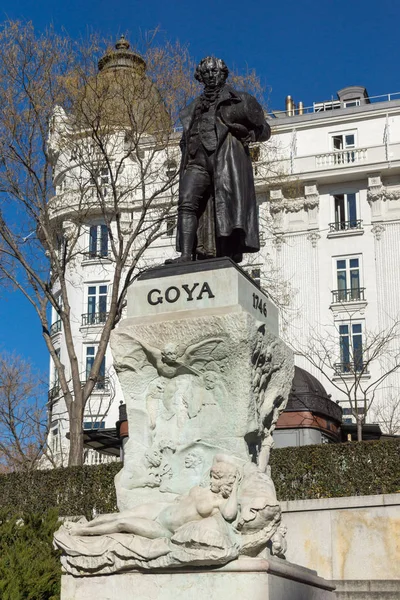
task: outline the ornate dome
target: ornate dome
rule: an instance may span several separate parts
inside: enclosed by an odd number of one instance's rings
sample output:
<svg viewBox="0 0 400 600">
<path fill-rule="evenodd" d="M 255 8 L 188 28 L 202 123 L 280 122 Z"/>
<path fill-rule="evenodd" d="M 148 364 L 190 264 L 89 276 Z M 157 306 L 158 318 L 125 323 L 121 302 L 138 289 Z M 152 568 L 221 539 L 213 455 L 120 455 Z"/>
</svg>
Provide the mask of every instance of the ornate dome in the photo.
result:
<svg viewBox="0 0 400 600">
<path fill-rule="evenodd" d="M 85 128 L 99 125 L 108 129 L 129 129 L 144 133 L 154 134 L 158 132 L 164 132 L 170 129 L 170 120 L 159 92 L 156 87 L 146 75 L 146 63 L 142 57 L 131 50 L 129 42 L 122 35 L 113 48 L 109 50 L 98 62 L 99 73 L 94 77 L 89 78 L 84 87 L 78 95 L 76 106 L 76 123 Z"/>
<path fill-rule="evenodd" d="M 108 69 L 128 69 L 133 68 L 144 75 L 146 68 L 146 64 L 143 58 L 138 54 L 130 50 L 130 45 L 123 34 L 115 45 L 115 50 L 113 49 L 107 52 L 98 62 L 98 66 L 99 72 L 104 72 Z"/>
</svg>

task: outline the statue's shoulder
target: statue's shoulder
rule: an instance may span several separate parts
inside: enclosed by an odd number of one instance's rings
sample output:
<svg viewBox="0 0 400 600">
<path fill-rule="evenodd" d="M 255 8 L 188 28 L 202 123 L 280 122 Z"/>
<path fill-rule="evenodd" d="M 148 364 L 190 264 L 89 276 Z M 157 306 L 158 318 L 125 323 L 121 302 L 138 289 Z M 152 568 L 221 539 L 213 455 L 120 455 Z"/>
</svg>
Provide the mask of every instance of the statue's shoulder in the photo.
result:
<svg viewBox="0 0 400 600">
<path fill-rule="evenodd" d="M 271 134 L 269 125 L 265 122 L 265 116 L 263 108 L 255 97 L 246 91 L 236 90 L 230 86 L 225 86 L 225 97 L 227 100 L 229 94 L 231 101 L 225 103 L 220 107 L 223 114 L 224 120 L 227 124 L 239 124 L 243 125 L 249 129 L 255 130 L 257 141 L 265 141 L 269 138 Z"/>
<path fill-rule="evenodd" d="M 251 94 L 245 91 L 241 90 L 237 90 L 231 86 L 226 85 L 224 89 L 226 99 L 230 98 L 234 104 L 238 104 L 236 103 L 242 104 L 245 110 L 255 111 L 262 112 L 263 110 L 260 104 L 256 98 Z"/>
<path fill-rule="evenodd" d="M 251 107 L 256 107 L 261 109 L 262 111 L 262 108 L 260 104 L 256 98 L 251 94 L 245 91 L 239 90 L 241 91 L 236 91 L 236 93 L 245 104 Z"/>
</svg>

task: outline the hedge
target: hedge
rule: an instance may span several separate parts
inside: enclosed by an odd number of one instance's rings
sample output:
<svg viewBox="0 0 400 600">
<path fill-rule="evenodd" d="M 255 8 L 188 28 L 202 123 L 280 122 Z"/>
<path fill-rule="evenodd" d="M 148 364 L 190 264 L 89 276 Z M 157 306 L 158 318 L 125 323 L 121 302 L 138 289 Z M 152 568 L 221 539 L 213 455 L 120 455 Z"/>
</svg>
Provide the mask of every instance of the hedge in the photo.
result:
<svg viewBox="0 0 400 600">
<path fill-rule="evenodd" d="M 295 448 L 274 449 L 271 454 L 270 465 L 279 500 L 293 500 L 368 495 L 385 494 L 400 492 L 400 439 L 387 441 L 375 441 L 306 446 Z"/>
<path fill-rule="evenodd" d="M 0 476 L 0 507 L 14 512 L 25 511 L 40 512 L 54 508 L 58 509 L 60 516 L 84 515 L 88 518 L 93 518 L 96 514 L 113 512 L 117 511 L 114 478 L 116 474 L 122 467 L 121 463 L 112 463 L 104 465 L 62 468 L 43 471 L 34 471 L 27 473 L 18 472 Z"/>
<path fill-rule="evenodd" d="M 293 448 L 274 449 L 271 454 L 272 475 L 279 500 L 291 500 L 392 493 L 400 491 L 400 440 L 360 442 L 341 444 L 318 445 Z M 56 507 L 61 515 L 84 515 L 90 518 L 100 513 L 114 512 L 117 510 L 114 484 L 114 477 L 121 468 L 120 462 L 104 465 L 66 468 L 47 471 L 35 471 L 31 473 L 14 473 L 0 476 L 0 507 L 15 512 L 27 511 L 40 512 Z"/>
</svg>

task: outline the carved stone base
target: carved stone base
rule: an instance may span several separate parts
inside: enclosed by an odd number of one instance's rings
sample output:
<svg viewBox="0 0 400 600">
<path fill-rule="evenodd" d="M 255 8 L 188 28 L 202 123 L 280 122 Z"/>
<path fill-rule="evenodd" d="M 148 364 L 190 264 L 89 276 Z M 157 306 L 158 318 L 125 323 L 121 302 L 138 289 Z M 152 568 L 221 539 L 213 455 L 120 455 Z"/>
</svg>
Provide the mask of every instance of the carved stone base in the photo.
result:
<svg viewBox="0 0 400 600">
<path fill-rule="evenodd" d="M 223 452 L 238 459 L 238 466 L 253 458 L 262 471 L 266 471 L 273 430 L 280 413 L 284 410 L 293 375 L 293 358 L 291 352 L 278 336 L 278 311 L 269 298 L 244 271 L 229 259 L 216 259 L 152 269 L 143 274 L 128 291 L 128 315 L 113 332 L 111 341 L 114 363 L 125 400 L 129 426 L 129 440 L 124 449 L 124 468 L 115 480 L 119 510 L 127 510 L 146 502 L 171 502 L 176 495 L 186 494 L 194 486 L 204 484 L 215 455 Z"/>
<path fill-rule="evenodd" d="M 55 534 L 55 545 L 62 550 L 62 566 L 71 575 L 90 579 L 89 584 L 75 582 L 75 593 L 65 598 L 127 598 L 133 592 L 137 598 L 160 598 L 156 590 L 164 585 L 162 576 L 125 575 L 126 571 L 142 570 L 168 573 L 185 565 L 189 570 L 184 575 L 166 575 L 166 597 L 176 597 L 174 589 L 200 588 L 202 596 L 209 598 L 212 569 L 236 560 L 240 556 L 258 556 L 268 547 L 274 556 L 284 556 L 286 527 L 281 522 L 281 512 L 268 466 L 273 431 L 279 415 L 285 408 L 293 377 L 293 355 L 278 335 L 277 309 L 266 294 L 258 288 L 245 272 L 227 258 L 149 271 L 141 276 L 128 292 L 128 315 L 113 332 L 111 342 L 114 364 L 125 400 L 129 426 L 129 439 L 124 448 L 124 465 L 115 479 L 119 513 L 99 516 L 91 522 L 64 523 Z M 100 582 L 100 592 L 88 595 L 77 588 L 97 589 L 95 582 Z M 205 566 L 209 569 L 203 575 L 189 569 Z M 245 580 L 237 584 L 247 589 Z M 187 588 L 186 577 L 193 580 Z M 186 591 L 179 596 L 187 598 Z"/>
<path fill-rule="evenodd" d="M 134 572 L 113 575 L 81 578 L 76 578 L 70 575 L 63 575 L 62 582 L 61 600 L 76 600 L 80 598 L 87 600 L 129 600 L 133 597 L 142 600 L 293 600 L 335 600 L 334 587 L 331 583 L 317 576 L 316 572 L 279 559 L 269 559 L 241 558 L 223 567 L 215 569 L 197 569 L 158 573 L 146 573 Z"/>
</svg>

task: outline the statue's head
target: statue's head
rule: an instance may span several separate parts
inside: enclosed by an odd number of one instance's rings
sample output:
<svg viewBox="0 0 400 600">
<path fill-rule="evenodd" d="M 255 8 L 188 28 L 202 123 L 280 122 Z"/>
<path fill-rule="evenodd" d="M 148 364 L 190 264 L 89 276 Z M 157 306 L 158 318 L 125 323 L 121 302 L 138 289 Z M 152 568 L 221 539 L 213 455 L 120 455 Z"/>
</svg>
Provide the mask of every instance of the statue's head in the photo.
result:
<svg viewBox="0 0 400 600">
<path fill-rule="evenodd" d="M 145 453 L 145 457 L 149 466 L 152 467 L 158 467 L 161 465 L 162 459 L 162 455 L 158 450 L 154 449 L 150 449 L 149 451 Z"/>
<path fill-rule="evenodd" d="M 212 371 L 206 371 L 203 375 L 203 379 L 205 388 L 208 390 L 213 390 L 218 380 L 218 374 Z"/>
<path fill-rule="evenodd" d="M 232 462 L 228 456 L 221 454 L 215 456 L 213 462 L 210 472 L 210 488 L 213 493 L 220 494 L 224 498 L 228 498 L 232 492 L 233 486 L 238 475 L 238 467 Z"/>
<path fill-rule="evenodd" d="M 210 56 L 203 58 L 196 68 L 194 76 L 196 80 L 204 84 L 208 88 L 217 88 L 222 86 L 225 82 L 229 74 L 229 71 L 224 61 L 215 57 Z"/>
<path fill-rule="evenodd" d="M 179 350 L 176 344 L 172 343 L 167 343 L 164 347 L 162 354 L 163 358 L 170 362 L 175 362 L 177 359 L 179 354 Z"/>
<path fill-rule="evenodd" d="M 195 468 L 197 466 L 202 464 L 203 460 L 202 456 L 198 453 L 194 451 L 191 451 L 186 455 L 185 460 L 185 467 L 189 469 L 191 468 Z"/>
</svg>

